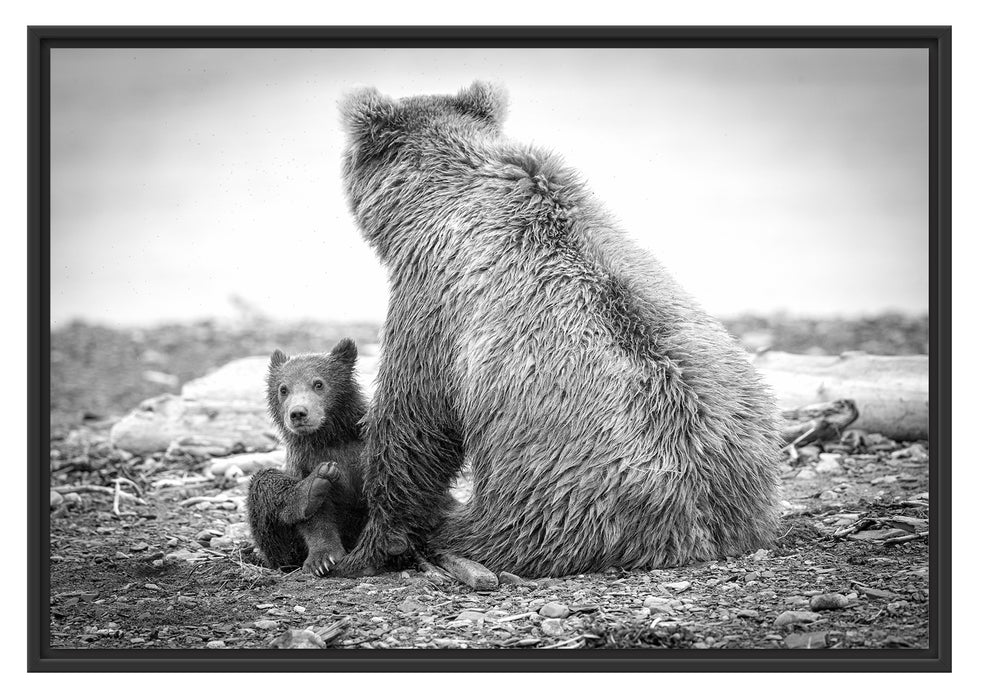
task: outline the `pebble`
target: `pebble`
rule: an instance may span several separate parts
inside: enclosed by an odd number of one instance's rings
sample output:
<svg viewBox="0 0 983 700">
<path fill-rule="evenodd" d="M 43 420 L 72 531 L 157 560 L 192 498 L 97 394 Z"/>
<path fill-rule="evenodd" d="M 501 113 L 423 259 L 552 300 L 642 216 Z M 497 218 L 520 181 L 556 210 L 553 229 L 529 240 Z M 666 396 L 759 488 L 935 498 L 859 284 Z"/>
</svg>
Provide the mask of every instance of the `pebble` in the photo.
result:
<svg viewBox="0 0 983 700">
<path fill-rule="evenodd" d="M 560 619 L 568 617 L 570 614 L 570 610 L 567 606 L 557 602 L 549 602 L 542 606 L 539 611 L 540 615 L 546 618 L 555 618 Z"/>
<path fill-rule="evenodd" d="M 541 598 L 530 600 L 527 606 L 527 609 L 537 611 L 546 604 L 546 600 Z"/>
<path fill-rule="evenodd" d="M 273 620 L 267 619 L 256 620 L 253 624 L 254 628 L 265 630 L 275 629 L 279 623 Z"/>
<path fill-rule="evenodd" d="M 82 499 L 81 495 L 75 492 L 71 492 L 64 495 L 64 503 L 67 505 L 71 505 L 76 506 L 82 503 Z"/>
<path fill-rule="evenodd" d="M 692 585 L 692 583 L 688 581 L 681 581 L 677 582 L 672 582 L 664 584 L 665 588 L 674 592 L 680 593 L 689 589 Z"/>
<path fill-rule="evenodd" d="M 205 529 L 200 531 L 196 534 L 195 539 L 202 542 L 208 542 L 213 538 L 222 534 L 211 529 Z"/>
<path fill-rule="evenodd" d="M 225 642 L 221 640 L 213 640 L 206 643 L 206 648 L 213 649 L 222 649 L 226 648 Z"/>
<path fill-rule="evenodd" d="M 812 611 L 841 609 L 847 607 L 849 601 L 846 596 L 838 593 L 827 593 L 814 596 L 810 599 L 809 606 Z"/>
<path fill-rule="evenodd" d="M 504 571 L 499 574 L 499 581 L 504 584 L 521 585 L 525 585 L 527 582 L 522 578 L 509 572 Z"/>
<path fill-rule="evenodd" d="M 422 604 L 416 599 L 412 597 L 408 597 L 398 605 L 401 612 L 408 613 L 418 612 L 426 609 L 426 606 Z"/>
<path fill-rule="evenodd" d="M 815 472 L 829 474 L 840 474 L 844 472 L 842 465 L 842 456 L 836 454 L 824 453 L 819 455 L 819 461 L 814 468 Z"/>
<path fill-rule="evenodd" d="M 786 647 L 792 649 L 797 649 L 801 648 L 810 649 L 826 648 L 827 644 L 827 633 L 823 631 L 821 632 L 816 632 L 796 633 L 790 634 L 786 637 L 784 642 Z"/>
<path fill-rule="evenodd" d="M 744 576 L 744 580 L 748 582 L 753 581 L 755 581 L 759 576 L 759 574 L 755 572 L 749 572 Z"/>
<path fill-rule="evenodd" d="M 820 495 L 820 500 L 825 501 L 831 501 L 835 500 L 839 497 L 836 492 L 829 490 L 823 491 Z"/>
<path fill-rule="evenodd" d="M 550 618 L 542 620 L 541 627 L 544 633 L 550 636 L 555 637 L 561 636 L 564 632 L 564 624 L 560 619 Z"/>
<path fill-rule="evenodd" d="M 797 451 L 801 457 L 804 457 L 810 460 L 814 460 L 820 457 L 820 447 L 813 445 L 808 445 L 808 446 L 797 448 Z"/>
<path fill-rule="evenodd" d="M 803 469 L 796 475 L 796 479 L 806 480 L 810 480 L 816 478 L 816 472 L 811 469 Z"/>
<path fill-rule="evenodd" d="M 458 621 L 469 621 L 476 622 L 480 620 L 484 620 L 485 616 L 483 612 L 474 610 L 465 610 L 460 613 L 456 619 Z"/>
<path fill-rule="evenodd" d="M 785 627 L 798 624 L 805 624 L 815 622 L 821 617 L 818 613 L 802 611 L 785 611 L 778 616 L 774 622 L 774 626 L 779 627 Z"/>
<path fill-rule="evenodd" d="M 296 629 L 289 629 L 274 641 L 272 645 L 274 648 L 287 649 L 323 649 L 327 646 L 320 636 L 310 630 L 304 629 L 300 630 Z"/>
<path fill-rule="evenodd" d="M 653 612 L 659 611 L 657 612 L 671 613 L 677 602 L 673 599 L 655 596 L 648 596 L 643 602 L 643 607 L 648 609 Z"/>
<path fill-rule="evenodd" d="M 63 495 L 57 492 L 52 490 L 50 493 L 50 508 L 55 509 L 63 503 L 64 499 Z"/>
<path fill-rule="evenodd" d="M 299 605 L 295 605 L 293 608 L 294 611 L 298 613 L 302 613 L 306 612 L 306 607 Z"/>
<path fill-rule="evenodd" d="M 226 528 L 225 537 L 237 542 L 242 541 L 251 541 L 252 537 L 249 525 L 247 522 L 241 522 L 237 523 L 230 523 Z"/>
<path fill-rule="evenodd" d="M 742 618 L 756 618 L 760 615 L 757 611 L 749 609 L 739 609 L 733 612 L 737 617 Z"/>
</svg>

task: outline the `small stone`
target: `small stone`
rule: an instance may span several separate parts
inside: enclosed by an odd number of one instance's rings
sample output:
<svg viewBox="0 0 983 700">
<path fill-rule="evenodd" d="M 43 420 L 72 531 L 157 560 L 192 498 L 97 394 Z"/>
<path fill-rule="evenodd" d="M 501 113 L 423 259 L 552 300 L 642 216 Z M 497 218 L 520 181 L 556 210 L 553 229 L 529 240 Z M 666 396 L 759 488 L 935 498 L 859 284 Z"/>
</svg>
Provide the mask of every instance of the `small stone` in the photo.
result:
<svg viewBox="0 0 983 700">
<path fill-rule="evenodd" d="M 563 623 L 560 619 L 550 618 L 542 620 L 541 627 L 543 632 L 549 636 L 556 637 L 560 636 L 565 632 Z"/>
<path fill-rule="evenodd" d="M 434 644 L 439 648 L 460 648 L 464 645 L 461 641 L 444 638 L 434 639 Z"/>
<path fill-rule="evenodd" d="M 205 529 L 200 531 L 196 534 L 195 539 L 201 542 L 208 542 L 213 538 L 222 534 L 210 529 Z"/>
<path fill-rule="evenodd" d="M 236 542 L 245 542 L 253 540 L 248 522 L 240 522 L 238 523 L 230 523 L 226 528 L 225 534 L 224 536 Z"/>
<path fill-rule="evenodd" d="M 235 546 L 235 542 L 229 537 L 222 536 L 212 538 L 209 542 L 209 546 L 213 549 L 222 550 L 224 551 L 233 549 Z"/>
<path fill-rule="evenodd" d="M 675 600 L 669 598 L 654 596 L 648 596 L 643 602 L 643 607 L 648 609 L 653 612 L 671 613 L 674 612 Z"/>
<path fill-rule="evenodd" d="M 745 582 L 755 581 L 760 575 L 756 572 L 748 572 L 744 577 Z"/>
<path fill-rule="evenodd" d="M 816 472 L 811 469 L 803 469 L 796 475 L 796 479 L 805 480 L 810 480 L 816 478 Z"/>
<path fill-rule="evenodd" d="M 557 602 L 549 602 L 542 606 L 539 611 L 540 615 L 546 618 L 555 618 L 560 619 L 568 617 L 570 614 L 570 610 L 567 606 Z"/>
<path fill-rule="evenodd" d="M 519 585 L 525 585 L 527 582 L 522 578 L 509 572 L 504 571 L 499 574 L 499 581 L 504 584 Z"/>
<path fill-rule="evenodd" d="M 310 630 L 304 629 L 300 630 L 296 629 L 289 629 L 274 641 L 272 645 L 274 648 L 287 649 L 323 649 L 327 646 L 320 636 Z"/>
<path fill-rule="evenodd" d="M 892 592 L 880 589 L 858 586 L 858 591 L 869 598 L 891 598 L 896 597 L 896 594 Z"/>
<path fill-rule="evenodd" d="M 297 613 L 301 614 L 306 612 L 306 607 L 299 605 L 295 605 L 294 607 L 293 605 L 293 610 Z"/>
<path fill-rule="evenodd" d="M 54 509 L 58 507 L 63 503 L 64 499 L 63 495 L 55 491 L 51 490 L 50 493 L 50 508 Z"/>
<path fill-rule="evenodd" d="M 734 612 L 736 617 L 743 618 L 756 618 L 760 615 L 757 611 L 749 609 L 739 609 Z"/>
<path fill-rule="evenodd" d="M 156 584 L 152 583 L 148 583 L 144 585 L 144 588 L 150 590 L 161 590 L 159 586 Z"/>
<path fill-rule="evenodd" d="M 426 609 L 426 606 L 421 603 L 416 599 L 412 597 L 408 597 L 400 603 L 399 608 L 402 612 L 407 613 L 419 612 Z"/>
<path fill-rule="evenodd" d="M 816 621 L 821 617 L 818 613 L 801 611 L 785 611 L 778 616 L 774 622 L 774 626 L 779 627 L 786 627 L 794 625 L 808 624 Z"/>
<path fill-rule="evenodd" d="M 784 604 L 790 607 L 803 607 L 808 605 L 809 599 L 804 596 L 790 596 L 785 598 Z"/>
<path fill-rule="evenodd" d="M 680 593 L 689 589 L 692 585 L 692 583 L 688 581 L 681 581 L 677 582 L 672 582 L 664 584 L 665 588 L 676 593 Z"/>
<path fill-rule="evenodd" d="M 460 613 L 456 619 L 458 621 L 469 621 L 476 622 L 480 620 L 484 620 L 484 612 L 473 610 L 465 610 Z"/>
<path fill-rule="evenodd" d="M 816 632 L 796 633 L 790 634 L 786 637 L 784 642 L 786 647 L 792 649 L 814 649 L 825 648 L 827 645 L 827 633 L 824 631 L 820 632 Z"/>
<path fill-rule="evenodd" d="M 761 561 L 768 558 L 771 554 L 770 550 L 766 549 L 758 549 L 749 557 L 754 561 Z"/>
<path fill-rule="evenodd" d="M 547 601 L 541 598 L 530 600 L 527 606 L 528 610 L 538 611 L 541 607 L 545 605 Z"/>
<path fill-rule="evenodd" d="M 253 625 L 255 628 L 265 630 L 275 629 L 279 623 L 273 620 L 267 619 L 261 619 L 254 622 Z"/>
<path fill-rule="evenodd" d="M 820 457 L 820 447 L 813 445 L 808 445 L 808 446 L 797 448 L 797 451 L 801 457 L 811 461 Z"/>
<path fill-rule="evenodd" d="M 64 504 L 67 506 L 76 506 L 82 503 L 82 498 L 80 494 L 73 492 L 69 492 L 71 493 L 64 494 Z"/>
<path fill-rule="evenodd" d="M 823 453 L 819 455 L 819 460 L 814 469 L 816 473 L 833 474 L 840 474 L 844 472 L 842 465 L 842 455 L 827 453 Z"/>
<path fill-rule="evenodd" d="M 830 490 L 826 490 L 821 493 L 819 497 L 821 501 L 832 501 L 837 500 L 838 496 L 836 492 Z"/>
<path fill-rule="evenodd" d="M 849 602 L 846 596 L 838 593 L 827 593 L 814 596 L 810 600 L 809 604 L 811 611 L 830 610 L 841 609 L 847 607 Z"/>
<path fill-rule="evenodd" d="M 222 649 L 226 648 L 225 642 L 221 640 L 213 640 L 206 643 L 206 648 L 213 649 Z"/>
</svg>

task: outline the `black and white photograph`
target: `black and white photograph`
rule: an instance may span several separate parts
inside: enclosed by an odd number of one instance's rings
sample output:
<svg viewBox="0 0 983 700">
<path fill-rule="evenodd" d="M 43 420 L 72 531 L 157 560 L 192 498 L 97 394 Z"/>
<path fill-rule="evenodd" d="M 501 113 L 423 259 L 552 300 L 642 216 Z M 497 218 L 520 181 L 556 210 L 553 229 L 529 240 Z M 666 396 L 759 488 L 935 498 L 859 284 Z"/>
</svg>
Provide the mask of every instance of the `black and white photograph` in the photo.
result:
<svg viewBox="0 0 983 700">
<path fill-rule="evenodd" d="M 173 651 L 219 660 L 264 650 L 262 659 L 388 659 L 405 649 L 460 659 L 533 658 L 564 664 L 634 650 L 633 659 L 723 659 L 737 649 L 771 659 L 937 660 L 941 637 L 939 529 L 948 527 L 948 407 L 939 404 L 939 361 L 946 367 L 948 230 L 939 230 L 939 113 L 938 50 L 927 30 L 877 41 L 740 42 L 586 41 L 416 42 L 411 29 L 399 41 L 262 43 L 57 41 L 40 48 L 42 207 L 41 379 L 48 423 L 38 426 L 39 514 L 41 647 L 45 659 Z"/>
</svg>

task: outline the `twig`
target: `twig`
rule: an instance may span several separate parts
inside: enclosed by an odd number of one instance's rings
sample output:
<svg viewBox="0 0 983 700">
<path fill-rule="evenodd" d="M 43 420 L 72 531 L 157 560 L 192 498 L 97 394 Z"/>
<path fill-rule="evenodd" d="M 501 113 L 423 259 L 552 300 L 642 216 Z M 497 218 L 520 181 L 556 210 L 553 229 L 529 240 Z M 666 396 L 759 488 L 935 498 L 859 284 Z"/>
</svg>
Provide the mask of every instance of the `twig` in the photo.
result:
<svg viewBox="0 0 983 700">
<path fill-rule="evenodd" d="M 97 493 L 114 496 L 115 498 L 116 490 L 110 487 L 90 484 L 75 484 L 77 485 L 55 486 L 50 489 L 62 494 L 71 493 Z M 119 496 L 123 500 L 132 501 L 140 505 L 147 505 L 143 499 L 121 491 Z"/>
<path fill-rule="evenodd" d="M 195 497 L 192 497 L 179 502 L 178 506 L 188 506 L 203 502 L 214 503 L 233 502 L 233 499 L 227 496 L 199 496 Z"/>
<path fill-rule="evenodd" d="M 128 478 L 122 477 L 118 477 L 114 480 L 118 485 L 120 482 L 124 482 L 130 485 L 134 490 L 138 496 L 142 497 L 144 494 L 142 488 L 136 483 Z"/>
<path fill-rule="evenodd" d="M 542 647 L 538 648 L 545 649 L 553 649 L 560 648 L 564 647 L 569 644 L 578 643 L 585 638 L 585 634 L 580 634 L 575 637 Z"/>
<path fill-rule="evenodd" d="M 929 531 L 925 531 L 887 539 L 881 543 L 885 546 L 889 546 L 928 537 Z"/>
<path fill-rule="evenodd" d="M 113 513 L 118 517 L 120 517 L 119 504 L 121 493 L 121 489 L 120 480 L 116 478 L 115 483 L 115 492 L 113 502 Z"/>
</svg>

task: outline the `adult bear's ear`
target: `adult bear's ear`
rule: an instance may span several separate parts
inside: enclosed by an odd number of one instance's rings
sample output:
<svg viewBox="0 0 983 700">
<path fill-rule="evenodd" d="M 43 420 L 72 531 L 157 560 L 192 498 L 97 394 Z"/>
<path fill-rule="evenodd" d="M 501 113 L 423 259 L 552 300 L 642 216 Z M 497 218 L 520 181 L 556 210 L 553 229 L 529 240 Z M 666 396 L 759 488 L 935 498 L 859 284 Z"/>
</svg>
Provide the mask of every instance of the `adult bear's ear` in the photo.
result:
<svg viewBox="0 0 983 700">
<path fill-rule="evenodd" d="M 289 359 L 287 355 L 281 350 L 278 348 L 273 351 L 270 358 L 269 369 L 271 372 L 277 369 Z"/>
<path fill-rule="evenodd" d="M 370 136 L 395 125 L 398 120 L 398 115 L 395 102 L 382 94 L 375 87 L 361 87 L 351 91 L 343 97 L 339 105 L 343 125 L 353 139 L 360 139 Z"/>
<path fill-rule="evenodd" d="M 454 103 L 459 111 L 499 127 L 503 123 L 507 113 L 508 103 L 508 96 L 504 87 L 487 82 L 475 81 L 472 85 L 460 91 L 454 99 Z"/>
<path fill-rule="evenodd" d="M 338 342 L 331 352 L 332 357 L 340 360 L 350 365 L 354 365 L 357 358 L 357 350 L 355 342 L 350 338 L 345 338 Z"/>
</svg>

